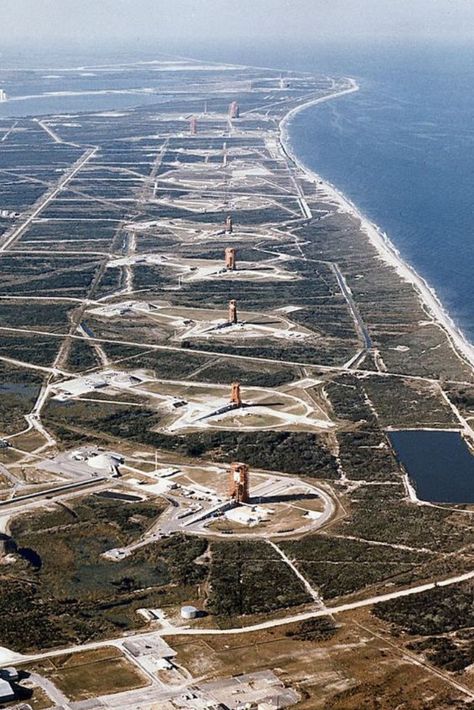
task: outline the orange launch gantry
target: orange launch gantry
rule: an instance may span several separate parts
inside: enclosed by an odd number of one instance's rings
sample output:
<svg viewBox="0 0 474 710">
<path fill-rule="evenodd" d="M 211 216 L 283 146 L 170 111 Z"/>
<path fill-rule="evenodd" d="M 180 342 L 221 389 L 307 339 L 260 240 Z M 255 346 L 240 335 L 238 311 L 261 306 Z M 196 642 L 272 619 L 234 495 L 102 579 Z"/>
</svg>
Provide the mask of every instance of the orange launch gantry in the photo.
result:
<svg viewBox="0 0 474 710">
<path fill-rule="evenodd" d="M 229 106 L 229 118 L 234 119 L 239 118 L 240 114 L 240 109 L 239 105 L 236 101 L 232 101 Z"/>
<path fill-rule="evenodd" d="M 190 131 L 192 135 L 196 135 L 197 133 L 197 121 L 196 117 L 192 116 L 190 119 L 189 123 L 190 127 Z"/>
<path fill-rule="evenodd" d="M 231 386 L 231 394 L 230 403 L 236 407 L 242 406 L 242 401 L 240 389 L 240 383 L 234 382 Z"/>
<path fill-rule="evenodd" d="M 231 463 L 229 474 L 229 488 L 228 490 L 230 498 L 239 503 L 248 503 L 250 498 L 249 493 L 249 468 L 245 463 Z"/>
<path fill-rule="evenodd" d="M 228 322 L 231 324 L 236 324 L 238 321 L 237 309 L 237 305 L 236 300 L 233 299 L 229 301 L 228 314 Z"/>
<path fill-rule="evenodd" d="M 228 270 L 236 270 L 236 251 L 234 247 L 226 247 L 225 250 L 225 265 Z"/>
<path fill-rule="evenodd" d="M 225 223 L 226 228 L 226 232 L 229 234 L 232 234 L 233 232 L 233 220 L 231 215 L 228 215 L 226 219 L 226 225 Z"/>
</svg>

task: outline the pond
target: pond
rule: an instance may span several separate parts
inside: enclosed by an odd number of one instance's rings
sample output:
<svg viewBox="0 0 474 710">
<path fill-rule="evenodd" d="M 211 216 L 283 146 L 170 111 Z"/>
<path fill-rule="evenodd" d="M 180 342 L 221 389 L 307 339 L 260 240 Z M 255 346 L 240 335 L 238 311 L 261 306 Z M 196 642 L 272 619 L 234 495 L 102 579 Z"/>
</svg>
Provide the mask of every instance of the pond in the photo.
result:
<svg viewBox="0 0 474 710">
<path fill-rule="evenodd" d="M 437 503 L 469 504 L 474 502 L 474 457 L 459 431 L 404 430 L 389 432 L 389 438 L 399 460 L 403 465 L 416 490 L 417 497 L 421 500 Z"/>
</svg>

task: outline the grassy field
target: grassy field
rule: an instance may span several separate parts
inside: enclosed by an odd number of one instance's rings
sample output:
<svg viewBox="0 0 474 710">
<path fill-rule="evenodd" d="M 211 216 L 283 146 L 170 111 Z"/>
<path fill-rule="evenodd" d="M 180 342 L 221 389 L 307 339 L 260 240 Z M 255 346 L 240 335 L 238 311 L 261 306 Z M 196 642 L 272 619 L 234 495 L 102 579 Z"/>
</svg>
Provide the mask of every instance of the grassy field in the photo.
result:
<svg viewBox="0 0 474 710">
<path fill-rule="evenodd" d="M 5 568 L 0 577 L 0 644 L 22 651 L 31 651 L 58 645 L 114 636 L 126 630 L 142 627 L 145 620 L 135 612 L 141 607 L 173 606 L 197 596 L 197 585 L 207 576 L 207 566 L 194 562 L 207 548 L 206 540 L 177 536 L 145 547 L 119 562 L 110 561 L 101 555 L 106 550 L 132 542 L 156 520 L 163 508 L 157 503 L 132 503 L 89 496 L 74 503 L 72 507 L 56 507 L 34 514 L 21 516 L 12 522 L 11 532 L 18 549 L 18 558 L 14 565 Z"/>
<path fill-rule="evenodd" d="M 104 647 L 99 649 L 72 654 L 67 654 L 24 666 L 25 670 L 39 673 L 50 681 L 72 701 L 78 701 L 102 695 L 115 693 L 145 686 L 149 684 L 149 680 L 128 661 L 124 657 L 120 651 L 113 647 Z"/>
</svg>

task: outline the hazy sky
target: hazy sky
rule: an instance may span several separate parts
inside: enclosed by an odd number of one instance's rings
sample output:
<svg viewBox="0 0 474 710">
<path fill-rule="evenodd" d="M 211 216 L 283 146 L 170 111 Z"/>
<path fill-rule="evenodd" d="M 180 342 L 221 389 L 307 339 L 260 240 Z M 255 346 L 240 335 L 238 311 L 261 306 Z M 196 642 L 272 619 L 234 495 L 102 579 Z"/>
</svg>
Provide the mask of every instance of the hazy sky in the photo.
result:
<svg viewBox="0 0 474 710">
<path fill-rule="evenodd" d="M 14 43 L 25 38 L 34 38 L 41 42 L 62 42 L 66 40 L 111 42 L 140 40 L 144 41 L 168 39 L 174 43 L 182 38 L 194 38 L 200 42 L 215 39 L 219 42 L 231 38 L 294 41 L 324 40 L 350 36 L 363 37 L 465 37 L 474 36 L 474 0 L 0 0 L 0 40 Z"/>
</svg>

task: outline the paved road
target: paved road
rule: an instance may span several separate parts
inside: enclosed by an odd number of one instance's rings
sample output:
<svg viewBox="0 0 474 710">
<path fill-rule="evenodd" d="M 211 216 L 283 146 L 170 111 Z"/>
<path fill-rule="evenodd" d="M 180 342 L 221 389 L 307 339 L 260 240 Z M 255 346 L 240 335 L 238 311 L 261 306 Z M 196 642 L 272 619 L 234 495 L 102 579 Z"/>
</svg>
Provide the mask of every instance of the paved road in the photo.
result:
<svg viewBox="0 0 474 710">
<path fill-rule="evenodd" d="M 89 479 L 57 486 L 53 488 L 49 488 L 18 496 L 16 498 L 0 501 L 0 508 L 3 514 L 11 509 L 18 513 L 17 508 L 19 505 L 24 506 L 27 502 L 35 500 L 50 500 L 69 493 L 73 491 L 91 487 L 102 487 L 104 482 L 110 483 L 108 476 L 98 476 Z"/>
<path fill-rule="evenodd" d="M 325 372 L 344 372 L 348 369 L 346 365 L 324 365 L 320 363 L 258 357 L 223 352 L 218 354 L 220 359 L 238 360 L 244 362 L 251 362 L 266 363 L 308 368 Z M 212 358 L 216 354 L 211 351 L 194 348 L 160 345 L 120 339 L 96 337 L 90 338 L 91 342 L 130 346 L 142 349 L 161 351 L 187 353 L 202 355 Z M 423 376 L 392 372 L 381 372 L 373 370 L 358 369 L 358 373 L 382 377 L 391 377 L 409 380 L 427 382 L 437 384 L 438 380 Z M 38 329 L 0 326 L 0 331 L 45 335 L 52 338 L 64 338 L 67 334 Z M 83 336 L 75 335 L 69 335 L 72 339 L 84 340 Z M 448 381 L 459 384 L 471 384 L 465 381 Z M 28 363 L 19 362 L 22 366 L 31 367 Z"/>
<path fill-rule="evenodd" d="M 42 688 L 53 702 L 56 706 L 64 708 L 66 710 L 70 708 L 69 700 L 57 687 L 54 683 L 43 676 L 36 673 L 31 673 L 29 679 L 34 685 Z"/>
<path fill-rule="evenodd" d="M 40 127 L 51 137 L 54 142 L 59 143 L 64 143 L 64 141 L 55 133 L 51 127 L 47 125 L 44 121 L 35 119 L 34 118 Z"/>
<path fill-rule="evenodd" d="M 414 595 L 440 587 L 451 586 L 474 578 L 474 570 L 466 573 L 435 582 L 418 585 L 393 592 L 339 605 L 328 606 L 324 609 L 306 612 L 263 622 L 243 627 L 224 629 L 217 629 L 185 627 L 174 627 L 170 626 L 153 632 L 129 634 L 118 639 L 98 641 L 77 645 L 36 654 L 22 655 L 0 646 L 0 663 L 8 664 L 38 660 L 65 654 L 90 650 L 112 645 L 120 648 L 124 641 L 132 640 L 138 635 L 144 640 L 148 635 L 151 639 L 157 635 L 164 636 L 205 636 L 245 634 L 277 627 L 318 617 L 346 612 L 358 608 L 375 605 L 393 599 Z"/>
<path fill-rule="evenodd" d="M 273 548 L 281 557 L 286 564 L 290 567 L 293 572 L 300 580 L 304 586 L 307 592 L 322 609 L 324 606 L 322 600 L 319 595 L 317 591 L 312 587 L 308 581 L 299 570 L 294 563 L 274 541 L 268 539 L 268 542 Z"/>
<path fill-rule="evenodd" d="M 369 351 L 372 347 L 372 341 L 366 325 L 355 302 L 351 291 L 339 267 L 336 263 L 331 263 L 331 267 L 336 278 L 339 286 L 350 309 L 357 328 L 363 340 L 365 349 Z"/>
<path fill-rule="evenodd" d="M 70 169 L 61 177 L 56 186 L 45 193 L 35 205 L 32 212 L 17 226 L 3 237 L 5 240 L 0 247 L 0 253 L 8 250 L 11 245 L 19 238 L 32 222 L 57 196 L 61 191 L 93 156 L 99 148 L 95 147 L 86 150 L 82 157 L 72 165 Z"/>
<path fill-rule="evenodd" d="M 393 599 L 418 594 L 435 588 L 454 585 L 474 578 L 474 570 L 467 573 L 436 582 L 419 585 L 405 589 L 353 602 L 335 606 L 328 605 L 325 609 L 293 615 L 283 618 L 263 622 L 249 626 L 230 629 L 204 629 L 192 628 L 173 630 L 163 630 L 160 635 L 219 635 L 240 634 L 263 630 L 327 615 L 341 613 L 363 607 L 370 606 Z"/>
</svg>

